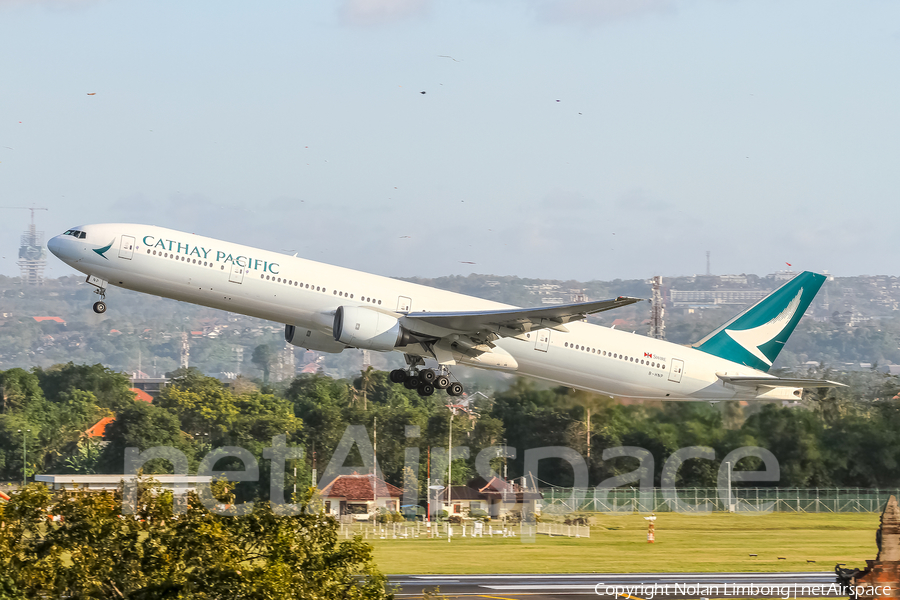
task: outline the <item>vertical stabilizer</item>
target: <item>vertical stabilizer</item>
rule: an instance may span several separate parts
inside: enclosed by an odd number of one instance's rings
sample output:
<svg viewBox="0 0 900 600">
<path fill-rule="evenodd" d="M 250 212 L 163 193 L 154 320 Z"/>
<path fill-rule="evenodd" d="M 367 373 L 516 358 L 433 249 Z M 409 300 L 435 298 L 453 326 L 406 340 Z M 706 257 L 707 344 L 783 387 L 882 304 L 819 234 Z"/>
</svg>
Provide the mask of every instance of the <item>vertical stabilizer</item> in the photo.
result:
<svg viewBox="0 0 900 600">
<path fill-rule="evenodd" d="M 806 271 L 796 277 L 692 346 L 713 355 L 763 371 L 767 372 L 826 279 L 824 275 Z"/>
</svg>

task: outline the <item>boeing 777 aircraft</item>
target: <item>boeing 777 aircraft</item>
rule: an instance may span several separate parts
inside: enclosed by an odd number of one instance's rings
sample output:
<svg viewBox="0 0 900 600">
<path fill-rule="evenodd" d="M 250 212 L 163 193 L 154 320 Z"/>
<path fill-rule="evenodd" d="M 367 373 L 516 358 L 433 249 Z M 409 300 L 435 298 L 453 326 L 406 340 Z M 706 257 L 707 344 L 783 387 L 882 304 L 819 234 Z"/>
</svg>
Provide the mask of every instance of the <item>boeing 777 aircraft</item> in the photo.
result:
<svg viewBox="0 0 900 600">
<path fill-rule="evenodd" d="M 797 399 L 803 388 L 841 385 L 818 380 L 777 378 L 766 373 L 824 281 L 825 276 L 809 272 L 801 274 L 691 347 L 582 322 L 587 315 L 631 304 L 640 300 L 628 297 L 536 308 L 519 308 L 464 295 L 155 226 L 132 224 L 96 224 L 76 227 L 49 240 L 49 251 L 85 275 L 101 299 L 93 305 L 97 314 L 106 311 L 105 294 L 109 285 L 284 323 L 286 342 L 311 350 L 338 353 L 348 348 L 403 352 L 408 368 L 391 371 L 391 380 L 428 397 L 438 388 L 454 396 L 464 393 L 462 385 L 453 379 L 450 369 L 455 363 L 516 373 L 610 396 L 664 400 Z M 425 360 L 436 361 L 437 368 L 425 368 Z"/>
</svg>

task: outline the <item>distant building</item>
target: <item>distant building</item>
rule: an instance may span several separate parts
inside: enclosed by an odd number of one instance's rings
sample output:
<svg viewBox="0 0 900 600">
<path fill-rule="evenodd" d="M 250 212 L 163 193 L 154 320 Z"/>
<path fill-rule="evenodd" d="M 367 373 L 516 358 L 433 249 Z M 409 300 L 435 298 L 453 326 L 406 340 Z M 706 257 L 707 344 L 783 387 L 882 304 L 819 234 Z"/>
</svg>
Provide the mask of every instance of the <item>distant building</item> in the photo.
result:
<svg viewBox="0 0 900 600">
<path fill-rule="evenodd" d="M 85 475 L 54 475 L 35 475 L 34 480 L 45 484 L 52 490 L 79 490 L 86 493 L 96 493 L 117 491 L 125 483 L 133 482 L 137 476 L 133 474 Z M 167 475 L 163 474 L 156 474 L 151 476 L 165 489 L 171 489 L 177 497 L 197 490 L 198 486 L 202 484 L 211 484 L 212 476 Z"/>
<path fill-rule="evenodd" d="M 37 322 L 52 321 L 64 325 L 66 324 L 65 320 L 60 317 L 48 316 L 34 316 L 33 319 Z"/>
<path fill-rule="evenodd" d="M 790 270 L 782 270 L 766 276 L 768 278 L 774 279 L 776 281 L 787 281 L 792 279 L 801 273 Z"/>
<path fill-rule="evenodd" d="M 83 436 L 90 438 L 98 437 L 103 438 L 105 434 L 106 427 L 110 424 L 115 421 L 115 417 L 106 417 L 97 422 L 96 424 L 83 432 Z"/>
<path fill-rule="evenodd" d="M 477 477 L 464 486 L 452 486 L 448 497 L 446 488 L 438 492 L 437 501 L 442 510 L 446 510 L 450 515 L 467 513 L 465 511 L 482 510 L 493 518 L 498 518 L 510 513 L 540 513 L 543 496 L 539 491 L 528 489 L 512 482 L 508 482 L 498 477 L 494 477 L 487 481 Z"/>
<path fill-rule="evenodd" d="M 153 403 L 154 397 L 147 392 L 141 389 L 137 388 L 129 388 L 135 395 L 135 401 L 143 401 L 149 403 Z"/>
<path fill-rule="evenodd" d="M 366 520 L 376 513 L 377 509 L 381 508 L 394 512 L 398 512 L 400 507 L 400 500 L 403 494 L 402 490 L 371 474 L 355 474 L 338 476 L 323 488 L 320 493 L 321 498 L 324 503 L 326 512 L 336 515 L 353 515 L 360 520 Z"/>
<path fill-rule="evenodd" d="M 164 377 L 162 378 L 140 377 L 133 376 L 131 379 L 132 391 L 138 390 L 146 393 L 155 399 L 164 388 L 168 385 L 169 379 Z M 145 375 L 142 373 L 132 375 Z"/>
<path fill-rule="evenodd" d="M 669 293 L 669 298 L 673 308 L 712 308 L 724 305 L 748 305 L 757 302 L 769 294 L 771 292 L 764 290 L 702 290 L 684 291 L 671 289 Z"/>
</svg>

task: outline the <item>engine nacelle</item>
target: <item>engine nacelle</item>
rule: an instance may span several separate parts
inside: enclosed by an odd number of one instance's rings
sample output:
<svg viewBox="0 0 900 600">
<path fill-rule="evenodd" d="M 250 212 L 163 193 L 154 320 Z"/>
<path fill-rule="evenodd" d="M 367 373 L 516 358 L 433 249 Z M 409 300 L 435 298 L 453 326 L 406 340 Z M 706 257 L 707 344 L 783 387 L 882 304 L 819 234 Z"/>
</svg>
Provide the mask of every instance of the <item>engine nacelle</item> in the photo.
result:
<svg viewBox="0 0 900 600">
<path fill-rule="evenodd" d="M 346 346 L 337 341 L 331 336 L 322 333 L 318 331 L 292 325 L 285 325 L 285 340 L 289 343 L 293 345 L 312 350 L 330 353 L 341 353 Z"/>
<path fill-rule="evenodd" d="M 406 335 L 397 318 L 392 316 L 366 307 L 350 306 L 340 306 L 335 313 L 333 328 L 333 338 L 338 342 L 358 348 L 379 351 L 390 351 L 399 346 L 406 345 Z"/>
</svg>

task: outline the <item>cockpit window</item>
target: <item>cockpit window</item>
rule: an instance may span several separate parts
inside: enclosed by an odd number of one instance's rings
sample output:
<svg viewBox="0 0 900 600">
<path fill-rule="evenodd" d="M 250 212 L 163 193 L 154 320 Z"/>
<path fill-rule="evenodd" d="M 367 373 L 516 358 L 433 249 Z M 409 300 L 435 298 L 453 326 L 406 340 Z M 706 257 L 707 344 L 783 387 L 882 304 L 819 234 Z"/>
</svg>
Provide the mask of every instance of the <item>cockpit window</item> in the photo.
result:
<svg viewBox="0 0 900 600">
<path fill-rule="evenodd" d="M 77 238 L 78 239 L 86 239 L 86 233 L 82 231 L 76 230 L 68 230 L 62 235 L 69 235 Z"/>
</svg>

